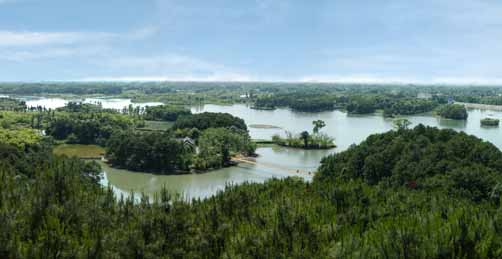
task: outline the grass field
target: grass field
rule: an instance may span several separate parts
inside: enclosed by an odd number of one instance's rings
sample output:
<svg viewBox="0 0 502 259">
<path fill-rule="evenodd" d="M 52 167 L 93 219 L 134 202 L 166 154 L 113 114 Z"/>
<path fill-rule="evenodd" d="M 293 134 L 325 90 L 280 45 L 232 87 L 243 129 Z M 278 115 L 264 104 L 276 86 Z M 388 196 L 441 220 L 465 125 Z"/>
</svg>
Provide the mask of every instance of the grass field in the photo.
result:
<svg viewBox="0 0 502 259">
<path fill-rule="evenodd" d="M 66 155 L 72 157 L 85 158 L 89 159 L 90 158 L 99 158 L 105 154 L 105 152 L 104 148 L 94 145 L 88 145 L 68 144 L 64 144 L 62 145 L 56 146 L 52 152 L 56 155 Z"/>
<path fill-rule="evenodd" d="M 159 121 L 145 121 L 145 129 L 152 130 L 166 130 L 172 127 L 174 123 L 175 122 Z"/>
</svg>

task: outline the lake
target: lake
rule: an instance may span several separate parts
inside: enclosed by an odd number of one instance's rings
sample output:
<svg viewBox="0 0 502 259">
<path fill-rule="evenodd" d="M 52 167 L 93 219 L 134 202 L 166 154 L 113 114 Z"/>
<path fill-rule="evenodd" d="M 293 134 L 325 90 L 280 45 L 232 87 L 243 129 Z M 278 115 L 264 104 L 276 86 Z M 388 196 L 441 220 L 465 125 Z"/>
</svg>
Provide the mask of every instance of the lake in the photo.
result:
<svg viewBox="0 0 502 259">
<path fill-rule="evenodd" d="M 26 96 L 19 99 L 26 101 L 27 107 L 37 107 L 39 106 L 44 107 L 47 109 L 55 109 L 63 107 L 69 102 L 73 101 L 94 104 L 101 104 L 103 108 L 108 109 L 121 110 L 128 107 L 131 105 L 134 107 L 139 107 L 154 106 L 163 105 L 159 102 L 153 102 L 135 103 L 130 100 L 132 99 L 116 98 L 89 98 L 73 99 L 53 98 L 49 98 L 34 96 Z"/>
<path fill-rule="evenodd" d="M 241 164 L 235 167 L 227 168 L 199 175 L 186 175 L 162 176 L 143 173 L 136 173 L 104 167 L 106 179 L 103 184 L 110 184 L 116 189 L 117 193 L 126 195 L 132 191 L 152 195 L 164 187 L 171 191 L 182 194 L 187 198 L 203 198 L 208 197 L 224 189 L 226 185 L 247 182 L 263 182 L 268 179 L 295 176 L 309 180 L 313 177 L 307 173 L 315 171 L 324 156 L 347 149 L 350 145 L 359 143 L 372 134 L 385 132 L 393 128 L 393 120 L 386 118 L 379 114 L 365 115 L 349 115 L 342 111 L 335 111 L 316 113 L 308 113 L 294 112 L 288 109 L 278 109 L 273 111 L 255 110 L 245 105 L 240 104 L 231 106 L 217 105 L 207 105 L 190 108 L 194 113 L 209 112 L 225 112 L 243 118 L 248 125 L 273 125 L 281 128 L 249 128 L 250 134 L 253 139 L 269 140 L 275 134 L 284 134 L 285 130 L 297 133 L 305 130 L 312 131 L 312 121 L 320 119 L 326 121 L 326 127 L 321 130 L 334 138 L 338 148 L 330 150 L 305 150 L 271 146 L 261 147 L 256 150 L 259 156 L 256 160 L 256 165 Z M 439 118 L 429 114 L 409 116 L 402 116 L 413 122 L 412 126 L 421 124 L 443 128 L 449 128 L 475 135 L 494 144 L 502 150 L 502 141 L 500 128 L 485 128 L 480 126 L 480 120 L 485 117 L 502 118 L 502 112 L 478 110 L 470 109 L 468 121 L 458 121 Z"/>
<path fill-rule="evenodd" d="M 164 187 L 171 192 L 180 194 L 187 199 L 208 197 L 224 189 L 226 185 L 247 182 L 263 182 L 269 179 L 296 176 L 307 180 L 311 179 L 322 158 L 330 154 L 346 150 L 350 145 L 359 143 L 372 134 L 385 132 L 393 129 L 393 119 L 385 118 L 380 114 L 362 115 L 350 115 L 342 111 L 333 111 L 317 113 L 310 113 L 294 112 L 288 109 L 266 110 L 255 110 L 246 105 L 237 104 L 235 105 L 204 105 L 190 108 L 193 113 L 210 112 L 220 112 L 229 113 L 244 119 L 248 125 L 265 125 L 276 126 L 268 128 L 264 127 L 249 128 L 250 134 L 253 139 L 269 140 L 275 134 L 284 135 L 286 130 L 295 133 L 307 130 L 312 131 L 312 121 L 320 119 L 326 121 L 326 127 L 320 130 L 335 138 L 337 148 L 329 150 L 304 150 L 273 146 L 264 146 L 257 149 L 258 156 L 255 164 L 241 164 L 234 167 L 226 168 L 203 174 L 162 176 L 144 173 L 133 172 L 111 168 L 103 163 L 104 177 L 102 184 L 112 186 L 117 195 L 128 196 L 132 191 L 138 195 L 142 193 L 152 196 Z M 458 121 L 439 118 L 428 114 L 409 116 L 402 116 L 413 122 L 412 127 L 421 124 L 443 128 L 449 128 L 475 135 L 494 144 L 502 150 L 501 129 L 480 127 L 481 118 L 489 117 L 502 119 L 502 112 L 473 109 L 468 109 L 469 117 L 467 121 Z M 116 99 L 93 98 L 83 100 L 89 103 L 101 102 L 104 108 L 121 109 L 130 105 L 147 106 L 159 105 L 161 103 L 133 103 L 128 99 Z M 65 105 L 68 101 L 63 99 L 53 98 L 26 98 L 28 106 L 41 106 L 54 109 Z"/>
</svg>

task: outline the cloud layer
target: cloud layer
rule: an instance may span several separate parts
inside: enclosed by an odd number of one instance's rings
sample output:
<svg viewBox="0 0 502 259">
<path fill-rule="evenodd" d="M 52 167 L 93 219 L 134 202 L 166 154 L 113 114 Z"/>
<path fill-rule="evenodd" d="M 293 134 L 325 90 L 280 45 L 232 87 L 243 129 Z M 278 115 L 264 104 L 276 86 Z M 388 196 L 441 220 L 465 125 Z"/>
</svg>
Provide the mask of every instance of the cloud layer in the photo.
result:
<svg viewBox="0 0 502 259">
<path fill-rule="evenodd" d="M 456 83 L 501 84 L 502 43 L 502 3 L 494 1 L 464 0 L 386 1 L 303 1 L 271 0 L 241 1 L 219 0 L 208 2 L 189 0 L 176 0 L 134 1 L 121 3 L 93 1 L 88 2 L 27 0 L 23 1 L 0 0 L 0 45 L 0 81 L 77 80 L 105 80 L 262 81 L 339 82 L 375 83 Z"/>
</svg>

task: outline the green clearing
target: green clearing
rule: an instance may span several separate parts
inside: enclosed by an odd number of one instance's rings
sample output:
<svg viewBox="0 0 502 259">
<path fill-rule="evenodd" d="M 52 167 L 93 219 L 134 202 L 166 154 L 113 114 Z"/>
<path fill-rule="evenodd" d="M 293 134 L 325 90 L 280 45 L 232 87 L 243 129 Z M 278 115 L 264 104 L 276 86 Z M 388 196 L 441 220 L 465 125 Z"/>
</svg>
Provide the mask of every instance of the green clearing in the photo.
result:
<svg viewBox="0 0 502 259">
<path fill-rule="evenodd" d="M 70 157 L 75 157 L 87 159 L 94 158 L 98 158 L 104 155 L 105 153 L 105 149 L 99 146 L 95 145 L 68 144 L 64 144 L 58 146 L 54 148 L 53 153 L 56 155 L 66 155 Z"/>
<path fill-rule="evenodd" d="M 145 121 L 145 127 L 142 129 L 153 130 L 167 130 L 171 128 L 173 126 L 174 122 L 164 121 Z"/>
</svg>

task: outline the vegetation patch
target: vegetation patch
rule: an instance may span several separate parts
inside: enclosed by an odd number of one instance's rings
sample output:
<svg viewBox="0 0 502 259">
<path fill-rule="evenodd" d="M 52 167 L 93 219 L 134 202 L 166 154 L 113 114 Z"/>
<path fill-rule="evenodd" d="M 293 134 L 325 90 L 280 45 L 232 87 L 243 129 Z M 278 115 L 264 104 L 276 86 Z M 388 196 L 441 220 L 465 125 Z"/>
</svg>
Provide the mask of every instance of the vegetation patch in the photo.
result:
<svg viewBox="0 0 502 259">
<path fill-rule="evenodd" d="M 63 145 L 56 146 L 52 152 L 56 155 L 65 155 L 71 157 L 76 157 L 84 159 L 93 159 L 100 158 L 105 155 L 105 149 L 99 146 L 95 145 L 68 144 L 61 144 Z"/>
<path fill-rule="evenodd" d="M 174 122 L 166 121 L 146 121 L 144 122 L 145 126 L 141 129 L 153 130 L 157 130 L 161 131 L 171 129 L 174 124 Z"/>
<path fill-rule="evenodd" d="M 42 140 L 42 136 L 40 132 L 32 129 L 23 128 L 21 129 L 17 129 L 13 130 L 7 129 L 0 129 L 0 143 L 3 143 L 14 146 L 18 148 L 23 149 L 36 144 Z"/>
</svg>

